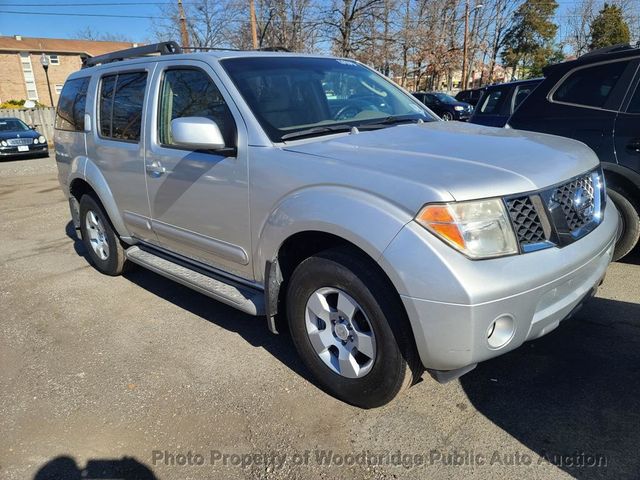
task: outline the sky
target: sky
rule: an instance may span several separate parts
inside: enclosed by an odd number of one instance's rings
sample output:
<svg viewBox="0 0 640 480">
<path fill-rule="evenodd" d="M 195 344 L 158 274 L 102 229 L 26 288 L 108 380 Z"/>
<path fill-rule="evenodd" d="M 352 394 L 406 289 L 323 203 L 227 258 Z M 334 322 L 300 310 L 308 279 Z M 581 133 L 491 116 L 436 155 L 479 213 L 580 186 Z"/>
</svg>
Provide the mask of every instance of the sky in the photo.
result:
<svg viewBox="0 0 640 480">
<path fill-rule="evenodd" d="M 154 40 L 153 25 L 154 20 L 147 17 L 161 17 L 163 5 L 166 9 L 170 3 L 176 3 L 176 0 L 162 0 L 158 1 L 144 0 L 0 0 L 0 35 L 14 35 L 18 34 L 28 37 L 70 38 L 76 36 L 78 32 L 88 27 L 95 33 L 110 33 L 123 35 L 135 42 L 149 42 Z M 558 0 L 560 5 L 557 13 L 559 23 L 566 21 L 563 17 L 578 0 Z M 113 15 L 120 17 L 104 17 L 82 16 L 86 14 Z M 49 15 L 44 13 L 52 13 L 56 15 Z"/>
</svg>

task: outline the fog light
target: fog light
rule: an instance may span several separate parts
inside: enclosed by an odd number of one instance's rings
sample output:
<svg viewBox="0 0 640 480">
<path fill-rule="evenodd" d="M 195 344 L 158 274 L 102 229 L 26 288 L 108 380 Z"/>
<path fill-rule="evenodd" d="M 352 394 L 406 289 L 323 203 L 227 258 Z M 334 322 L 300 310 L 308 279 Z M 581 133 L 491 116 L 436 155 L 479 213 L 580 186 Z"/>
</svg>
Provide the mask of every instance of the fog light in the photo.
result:
<svg viewBox="0 0 640 480">
<path fill-rule="evenodd" d="M 506 345 L 512 339 L 515 328 L 514 318 L 510 315 L 502 315 L 492 322 L 487 331 L 487 340 L 490 348 L 497 349 Z"/>
</svg>

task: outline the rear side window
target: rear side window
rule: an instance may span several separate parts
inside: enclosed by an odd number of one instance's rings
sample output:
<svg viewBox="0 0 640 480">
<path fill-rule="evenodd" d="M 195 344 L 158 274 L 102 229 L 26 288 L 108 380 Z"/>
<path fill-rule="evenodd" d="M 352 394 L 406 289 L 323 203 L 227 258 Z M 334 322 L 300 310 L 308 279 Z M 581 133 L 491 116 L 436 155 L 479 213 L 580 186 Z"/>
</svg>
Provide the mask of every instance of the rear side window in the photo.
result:
<svg viewBox="0 0 640 480">
<path fill-rule="evenodd" d="M 478 111 L 479 113 L 484 114 L 498 114 L 501 106 L 504 100 L 505 94 L 505 89 L 494 89 L 489 91 L 488 91 Z"/>
<path fill-rule="evenodd" d="M 603 108 L 628 64 L 628 62 L 614 62 L 577 70 L 568 76 L 553 94 L 553 101 L 593 107 Z"/>
<path fill-rule="evenodd" d="M 90 78 L 78 78 L 70 80 L 65 83 L 61 93 L 56 112 L 55 128 L 59 130 L 74 131 L 84 131 L 84 118 L 86 102 L 86 96 Z"/>
<path fill-rule="evenodd" d="M 147 76 L 147 72 L 132 72 L 105 76 L 101 79 L 99 110 L 99 132 L 102 137 L 119 140 L 136 142 L 140 140 L 142 115 Z"/>
</svg>

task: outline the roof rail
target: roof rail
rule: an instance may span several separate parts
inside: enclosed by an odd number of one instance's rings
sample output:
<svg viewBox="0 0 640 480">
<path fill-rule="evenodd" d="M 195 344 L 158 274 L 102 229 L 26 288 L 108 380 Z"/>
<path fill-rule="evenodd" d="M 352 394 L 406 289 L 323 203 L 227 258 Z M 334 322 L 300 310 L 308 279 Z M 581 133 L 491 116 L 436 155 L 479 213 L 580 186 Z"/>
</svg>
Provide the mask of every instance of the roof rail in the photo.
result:
<svg viewBox="0 0 640 480">
<path fill-rule="evenodd" d="M 618 52 L 633 49 L 634 47 L 629 44 L 622 43 L 602 48 L 590 51 L 578 57 L 579 59 L 590 58 L 594 56 L 605 54 Z"/>
<path fill-rule="evenodd" d="M 104 64 L 131 58 L 141 57 L 156 54 L 164 55 L 171 54 L 177 54 L 182 53 L 182 48 L 174 41 L 168 41 L 159 43 L 142 46 L 113 52 L 106 54 L 88 58 L 83 61 L 82 68 L 92 67 L 100 64 Z"/>
</svg>

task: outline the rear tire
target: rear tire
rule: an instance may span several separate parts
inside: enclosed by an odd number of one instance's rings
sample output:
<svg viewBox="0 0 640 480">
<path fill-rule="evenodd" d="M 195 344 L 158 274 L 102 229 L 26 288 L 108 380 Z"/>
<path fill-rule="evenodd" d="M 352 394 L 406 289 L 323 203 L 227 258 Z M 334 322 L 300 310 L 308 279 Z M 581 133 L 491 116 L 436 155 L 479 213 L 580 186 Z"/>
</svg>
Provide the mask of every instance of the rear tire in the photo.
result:
<svg viewBox="0 0 640 480">
<path fill-rule="evenodd" d="M 121 274 L 124 268 L 126 258 L 121 243 L 100 203 L 92 195 L 84 194 L 80 201 L 80 224 L 83 242 L 87 250 L 90 261 L 98 271 L 107 275 L 116 276 Z"/>
<path fill-rule="evenodd" d="M 619 239 L 617 240 L 612 261 L 618 261 L 632 251 L 637 244 L 640 237 L 640 208 L 635 199 L 624 190 L 617 186 L 608 188 L 607 192 L 619 212 L 622 224 L 622 231 Z"/>
<path fill-rule="evenodd" d="M 303 261 L 295 270 L 290 278 L 287 293 L 287 313 L 290 332 L 300 357 L 317 381 L 320 387 L 333 396 L 350 404 L 365 408 L 379 407 L 389 402 L 421 376 L 423 369 L 417 353 L 410 325 L 401 301 L 373 262 L 353 249 L 337 248 L 319 253 Z M 309 305 L 318 292 L 328 292 L 324 305 L 330 307 L 321 314 L 327 321 L 320 320 Z M 340 298 L 349 300 L 348 306 L 357 306 L 353 322 L 345 321 L 346 328 L 337 326 L 343 319 L 344 308 L 337 309 Z M 349 358 L 354 367 L 339 374 L 331 364 L 342 366 L 341 360 L 345 351 L 353 353 Z M 321 337 L 335 343 L 319 354 L 323 347 L 312 334 L 322 333 Z M 367 332 L 364 337 L 370 336 L 373 347 L 361 347 L 360 340 L 363 330 Z M 309 332 L 317 326 L 317 331 Z"/>
</svg>

